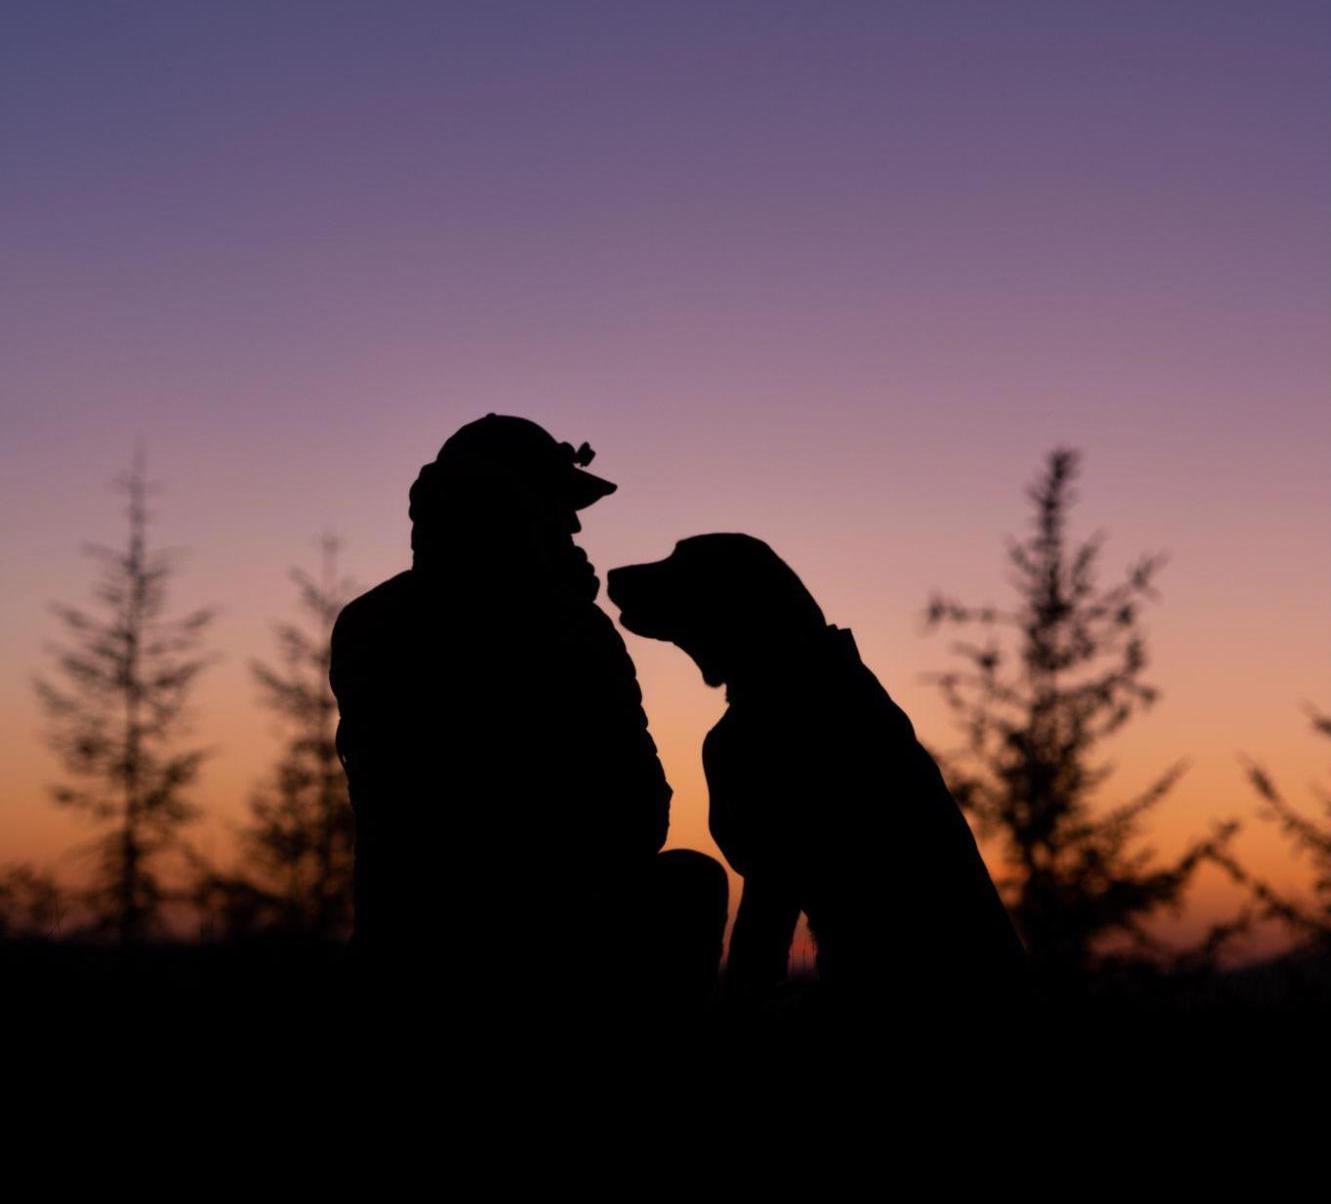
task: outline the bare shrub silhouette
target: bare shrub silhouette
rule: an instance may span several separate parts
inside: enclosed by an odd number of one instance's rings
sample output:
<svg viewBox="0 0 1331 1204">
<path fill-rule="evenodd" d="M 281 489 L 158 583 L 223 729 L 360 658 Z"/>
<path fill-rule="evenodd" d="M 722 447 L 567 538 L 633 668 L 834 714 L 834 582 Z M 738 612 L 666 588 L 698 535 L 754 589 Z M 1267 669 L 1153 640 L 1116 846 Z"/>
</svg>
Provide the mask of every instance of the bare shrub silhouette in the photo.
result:
<svg viewBox="0 0 1331 1204">
<path fill-rule="evenodd" d="M 6 868 L 0 875 L 0 940 L 15 938 L 51 938 L 59 935 L 64 917 L 65 904 L 63 893 L 53 876 L 26 863 L 20 863 Z"/>
<path fill-rule="evenodd" d="M 1331 956 L 1331 791 L 1314 785 L 1313 790 L 1325 817 L 1323 822 L 1312 819 L 1285 798 L 1270 773 L 1253 759 L 1245 757 L 1244 762 L 1249 780 L 1261 800 L 1260 817 L 1279 826 L 1291 845 L 1295 856 L 1309 859 L 1314 873 L 1311 899 L 1301 902 L 1249 872 L 1231 857 L 1224 858 L 1222 862 L 1233 878 L 1247 889 L 1258 903 L 1260 918 L 1278 920 L 1293 933 L 1307 951 Z M 1331 739 L 1331 717 L 1308 705 L 1306 711 L 1315 732 Z"/>
</svg>

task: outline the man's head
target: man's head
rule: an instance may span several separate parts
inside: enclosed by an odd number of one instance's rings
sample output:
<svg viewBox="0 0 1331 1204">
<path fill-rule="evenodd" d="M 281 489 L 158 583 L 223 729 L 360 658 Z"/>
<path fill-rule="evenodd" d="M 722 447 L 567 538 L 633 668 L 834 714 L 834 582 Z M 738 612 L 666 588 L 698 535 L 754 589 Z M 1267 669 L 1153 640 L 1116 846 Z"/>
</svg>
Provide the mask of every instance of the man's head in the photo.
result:
<svg viewBox="0 0 1331 1204">
<path fill-rule="evenodd" d="M 608 597 L 621 609 L 620 624 L 636 634 L 677 644 L 697 663 L 708 685 L 730 684 L 769 658 L 781 658 L 783 649 L 819 633 L 826 624 L 821 610 L 795 573 L 761 540 L 742 534 L 708 534 L 680 540 L 670 556 L 661 561 L 612 569 L 607 576 Z"/>
<path fill-rule="evenodd" d="M 595 456 L 586 442 L 576 449 L 571 444 L 558 442 L 544 428 L 525 418 L 491 414 L 463 426 L 444 442 L 435 463 L 446 472 L 470 473 L 482 469 L 508 478 L 513 486 L 532 491 L 544 504 L 574 510 L 582 509 L 616 490 L 617 485 L 582 470 Z"/>
<path fill-rule="evenodd" d="M 419 564 L 463 555 L 471 564 L 513 565 L 549 562 L 577 588 L 594 596 L 599 585 L 584 554 L 571 539 L 582 528 L 575 513 L 614 491 L 617 486 L 584 470 L 595 454 L 586 443 L 575 449 L 571 444 L 558 442 L 538 424 L 519 417 L 491 414 L 461 427 L 444 444 L 435 461 L 423 467 L 411 490 L 412 546 Z"/>
</svg>

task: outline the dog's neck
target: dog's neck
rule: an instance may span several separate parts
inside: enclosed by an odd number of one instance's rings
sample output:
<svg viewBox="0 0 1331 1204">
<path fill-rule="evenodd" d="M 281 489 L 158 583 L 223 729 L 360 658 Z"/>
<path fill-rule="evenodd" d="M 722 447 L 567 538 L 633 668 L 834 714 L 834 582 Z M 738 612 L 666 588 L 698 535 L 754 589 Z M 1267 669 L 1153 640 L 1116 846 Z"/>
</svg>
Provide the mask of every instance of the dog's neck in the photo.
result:
<svg viewBox="0 0 1331 1204">
<path fill-rule="evenodd" d="M 784 697 L 807 690 L 810 678 L 820 677 L 830 666 L 861 662 L 852 631 L 829 624 L 801 639 L 786 645 L 773 655 L 755 658 L 735 667 L 725 681 L 727 704 L 739 702 L 748 705 L 755 701 Z"/>
</svg>

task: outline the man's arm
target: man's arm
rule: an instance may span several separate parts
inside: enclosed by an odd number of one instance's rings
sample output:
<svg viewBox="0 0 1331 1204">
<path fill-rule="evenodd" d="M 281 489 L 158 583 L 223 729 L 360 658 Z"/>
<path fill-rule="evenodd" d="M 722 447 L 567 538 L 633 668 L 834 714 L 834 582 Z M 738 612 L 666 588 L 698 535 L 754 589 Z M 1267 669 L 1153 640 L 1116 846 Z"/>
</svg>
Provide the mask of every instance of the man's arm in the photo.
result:
<svg viewBox="0 0 1331 1204">
<path fill-rule="evenodd" d="M 583 759 L 572 767 L 584 787 L 584 800 L 600 811 L 598 826 L 613 846 L 645 856 L 660 851 L 667 837 L 671 791 L 648 727 L 634 665 L 622 638 L 605 612 L 589 603 L 580 619 L 580 641 L 576 647 L 579 661 L 566 677 L 563 723 L 571 728 L 569 744 L 582 750 Z"/>
</svg>

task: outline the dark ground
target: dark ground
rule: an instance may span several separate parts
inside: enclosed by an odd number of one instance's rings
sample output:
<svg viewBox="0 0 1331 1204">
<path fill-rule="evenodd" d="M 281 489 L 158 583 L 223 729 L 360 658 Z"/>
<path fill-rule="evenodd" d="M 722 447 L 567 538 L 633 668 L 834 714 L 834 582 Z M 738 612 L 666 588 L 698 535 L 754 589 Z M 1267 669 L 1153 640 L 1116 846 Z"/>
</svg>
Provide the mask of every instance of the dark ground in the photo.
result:
<svg viewBox="0 0 1331 1204">
<path fill-rule="evenodd" d="M 128 949 L 80 941 L 11 940 L 0 942 L 0 980 L 7 1009 L 45 1025 L 67 1016 L 89 1025 L 114 1015 L 127 1027 L 149 1034 L 156 1026 L 187 1035 L 195 1025 L 216 1032 L 218 1027 L 296 1040 L 318 1024 L 347 1025 L 356 1010 L 386 1007 L 427 1015 L 432 1008 L 458 1009 L 486 996 L 463 976 L 437 976 L 409 1003 L 390 1003 L 377 983 L 367 982 L 342 943 L 277 939 L 212 944 L 156 943 Z M 1331 958 L 1297 952 L 1267 961 L 1226 970 L 1167 973 L 1138 965 L 1119 968 L 1077 988 L 1046 989 L 1028 1019 L 1063 1029 L 1102 1025 L 1173 1025 L 1183 1019 L 1244 1026 L 1331 1019 Z M 692 1013 L 651 1017 L 656 1025 L 682 1024 L 694 1031 L 733 1035 L 744 1030 L 789 1034 L 808 1033 L 826 1021 L 816 976 L 795 977 L 761 1007 L 737 1010 L 717 996 Z M 529 998 L 505 1002 L 506 1021 L 535 1023 L 559 1011 L 559 999 L 576 995 L 576 984 L 547 980 L 534 987 Z M 984 1017 L 975 1016 L 975 1032 L 984 1032 Z"/>
<path fill-rule="evenodd" d="M 407 997 L 358 983 L 344 946 L 280 941 L 205 946 L 161 944 L 127 952 L 90 945 L 29 941 L 0 944 L 0 984 L 9 1092 L 29 1113 L 104 1123 L 123 1113 L 138 1124 L 137 1098 L 186 1128 L 202 1123 L 200 1107 L 223 1114 L 239 1150 L 274 1141 L 326 1172 L 378 1142 L 409 1143 L 419 1158 L 481 1158 L 487 1166 L 549 1178 L 546 1163 L 532 1164 L 529 1143 L 540 1140 L 582 1175 L 612 1157 L 635 1157 L 639 1167 L 664 1167 L 663 1159 L 733 1157 L 752 1140 L 759 1164 L 780 1181 L 809 1158 L 812 1140 L 859 1143 L 872 1159 L 893 1148 L 906 1157 L 945 1157 L 944 1173 L 1015 1170 L 1080 1140 L 1095 1145 L 1099 1168 L 1133 1132 L 1170 1145 L 1198 1116 L 1306 1113 L 1308 1097 L 1323 1094 L 1331 985 L 1326 962 L 1289 957 L 1239 970 L 1187 977 L 1135 975 L 1080 999 L 1048 1003 L 1023 1016 L 972 1015 L 963 1005 L 949 1017 L 877 1018 L 859 1027 L 827 1012 L 812 979 L 795 980 L 763 1009 L 738 1011 L 715 999 L 695 1014 L 651 1008 L 581 1013 L 564 1006 L 577 984 L 547 983 L 523 999 L 498 1001 L 459 978 Z M 1207 1164 L 1227 1156 L 1228 1145 L 1208 1137 Z M 316 1123 L 323 1127 L 302 1146 L 294 1134 Z"/>
</svg>

